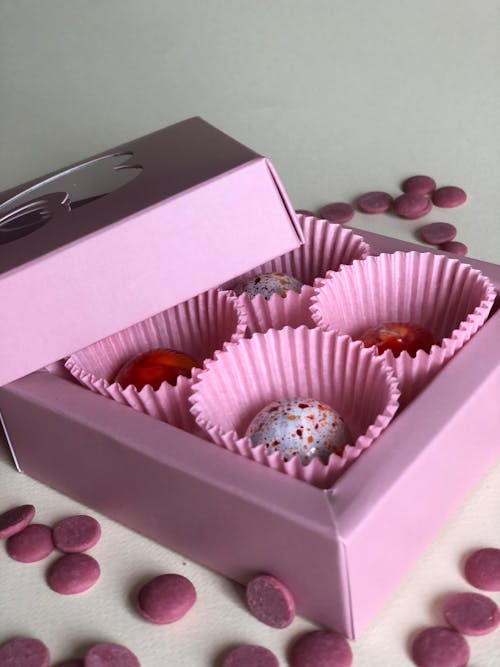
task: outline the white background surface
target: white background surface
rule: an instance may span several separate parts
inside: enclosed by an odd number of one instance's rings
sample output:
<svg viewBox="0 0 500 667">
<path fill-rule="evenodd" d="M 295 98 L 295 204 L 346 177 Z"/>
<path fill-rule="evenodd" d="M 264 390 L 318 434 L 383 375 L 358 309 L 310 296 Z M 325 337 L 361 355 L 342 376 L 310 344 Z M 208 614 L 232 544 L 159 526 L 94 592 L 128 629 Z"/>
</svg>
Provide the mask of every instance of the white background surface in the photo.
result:
<svg viewBox="0 0 500 667">
<path fill-rule="evenodd" d="M 408 1 L 268 0 L 151 1 L 109 0 L 3 0 L 0 7 L 0 190 L 192 115 L 199 115 L 273 160 L 296 207 L 314 209 L 330 201 L 350 200 L 363 191 L 380 188 L 396 194 L 401 179 L 415 173 L 429 173 L 441 184 L 459 184 L 469 192 L 468 205 L 456 210 L 434 210 L 426 219 L 453 221 L 472 256 L 500 263 L 500 2 L 491 0 Z M 104 538 L 94 551 L 103 566 L 102 579 L 92 592 L 70 599 L 54 595 L 43 582 L 47 563 L 20 565 L 0 553 L 0 642 L 18 633 L 38 636 L 50 646 L 55 661 L 81 653 L 90 642 L 103 640 L 123 642 L 136 652 L 144 667 L 218 665 L 217 658 L 226 647 L 243 642 L 262 644 L 274 650 L 284 665 L 289 642 L 311 625 L 299 618 L 284 632 L 264 627 L 245 612 L 239 587 L 103 518 Z M 438 620 L 434 602 L 447 592 L 470 589 L 460 574 L 459 561 L 469 549 L 488 544 L 500 546 L 500 465 L 496 466 L 471 496 L 353 649 L 356 667 L 403 667 L 410 664 L 406 644 L 413 631 Z M 153 627 L 139 620 L 128 601 L 134 587 L 150 575 L 167 571 L 182 572 L 193 579 L 200 599 L 192 613 L 174 627 Z M 23 476 L 15 475 L 4 454 L 0 464 L 0 511 L 16 503 L 31 502 L 38 506 L 39 520 L 48 522 L 86 509 Z M 393 217 L 356 215 L 352 225 L 411 240 L 421 221 L 410 223 Z M 472 667 L 492 667 L 500 665 L 500 632 L 472 640 Z"/>
</svg>

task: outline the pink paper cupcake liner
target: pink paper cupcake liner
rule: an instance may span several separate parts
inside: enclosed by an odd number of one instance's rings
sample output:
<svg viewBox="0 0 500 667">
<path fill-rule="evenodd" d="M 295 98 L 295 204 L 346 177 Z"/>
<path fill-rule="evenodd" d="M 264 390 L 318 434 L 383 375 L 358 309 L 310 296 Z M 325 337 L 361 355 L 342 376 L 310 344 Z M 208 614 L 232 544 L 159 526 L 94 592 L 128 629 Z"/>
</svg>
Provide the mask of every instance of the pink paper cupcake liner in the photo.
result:
<svg viewBox="0 0 500 667">
<path fill-rule="evenodd" d="M 193 369 L 191 379 L 180 375 L 175 386 L 164 381 L 156 391 L 148 384 L 139 391 L 133 385 L 123 388 L 113 380 L 122 365 L 137 355 L 158 348 L 169 348 L 186 353 L 201 362 L 213 356 L 216 350 L 223 349 L 226 343 L 235 342 L 246 334 L 246 314 L 235 296 L 228 292 L 211 290 L 93 344 L 70 356 L 64 364 L 74 377 L 91 390 L 116 401 L 188 431 L 196 431 L 196 426 L 189 409 L 188 395 L 199 369 Z"/>
<path fill-rule="evenodd" d="M 436 254 L 412 252 L 398 252 L 367 258 L 361 262 L 357 261 L 335 273 L 329 272 L 325 279 L 317 283 L 311 305 L 312 319 L 320 328 L 346 334 L 355 339 L 372 327 L 388 322 L 411 322 L 429 329 L 440 343 L 427 352 L 419 350 L 413 358 L 405 351 L 395 358 L 391 351 L 386 351 L 382 355 L 395 371 L 401 390 L 401 405 L 405 406 L 425 387 L 443 366 L 471 337 L 485 322 L 495 299 L 495 290 L 491 282 L 477 270 L 459 260 Z"/>
<path fill-rule="evenodd" d="M 271 328 L 278 329 L 288 326 L 296 327 L 303 325 L 314 327 L 309 311 L 310 301 L 314 293 L 312 286 L 316 278 L 325 276 L 328 270 L 337 270 L 342 264 L 349 264 L 356 259 L 362 259 L 369 254 L 369 247 L 364 240 L 349 229 L 327 221 L 299 215 L 298 221 L 304 235 L 304 244 L 295 250 L 258 267 L 229 284 L 234 288 L 251 277 L 261 273 L 283 272 L 299 280 L 303 285 L 300 293 L 289 291 L 285 298 L 274 294 L 267 302 L 261 294 L 251 299 L 245 292 L 238 297 L 246 310 L 249 333 L 264 332 Z"/>
<path fill-rule="evenodd" d="M 396 378 L 384 359 L 376 357 L 359 342 L 352 342 L 349 337 L 302 326 L 298 328 L 269 329 L 264 335 L 259 333 L 226 347 L 225 351 L 216 354 L 216 359 L 207 362 L 205 370 L 199 373 L 191 394 L 192 411 L 197 423 L 217 445 L 279 471 L 322 488 L 329 488 L 334 481 L 375 439 L 387 427 L 398 407 L 399 392 Z M 316 458 L 304 466 L 296 455 L 286 462 L 279 451 L 268 456 L 264 444 L 254 447 L 245 433 L 253 417 L 270 402 L 293 397 L 309 397 L 322 401 L 338 410 L 346 422 L 354 439 L 354 445 L 346 446 L 341 457 L 333 453 L 326 464 Z"/>
</svg>

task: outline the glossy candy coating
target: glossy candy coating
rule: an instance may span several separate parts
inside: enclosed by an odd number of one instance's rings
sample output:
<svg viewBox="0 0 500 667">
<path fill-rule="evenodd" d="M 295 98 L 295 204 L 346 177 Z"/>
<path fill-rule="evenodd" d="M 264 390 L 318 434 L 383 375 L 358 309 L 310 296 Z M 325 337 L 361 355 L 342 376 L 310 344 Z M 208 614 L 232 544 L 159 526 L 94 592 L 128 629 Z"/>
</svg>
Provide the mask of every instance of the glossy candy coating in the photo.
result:
<svg viewBox="0 0 500 667">
<path fill-rule="evenodd" d="M 179 376 L 191 377 L 192 367 L 201 368 L 201 364 L 189 355 L 172 349 L 156 349 L 135 357 L 127 362 L 119 371 L 115 380 L 123 388 L 133 384 L 139 392 L 144 386 L 149 385 L 156 391 L 165 380 L 174 387 Z"/>
<path fill-rule="evenodd" d="M 415 357 L 418 350 L 422 349 L 426 352 L 430 352 L 431 346 L 438 343 L 432 333 L 423 327 L 412 323 L 389 322 L 369 329 L 362 334 L 359 338 L 363 343 L 365 347 L 369 347 L 376 346 L 378 354 L 381 354 L 387 350 L 391 351 L 396 358 L 404 351 L 407 351 L 411 357 Z"/>
<path fill-rule="evenodd" d="M 273 402 L 264 407 L 254 418 L 247 429 L 246 436 L 252 440 L 253 446 L 265 445 L 268 455 L 279 451 L 285 460 L 290 460 L 295 454 L 300 457 L 302 464 L 307 465 L 313 458 L 318 457 L 325 463 L 333 453 L 341 457 L 345 445 L 353 442 L 343 418 L 331 407 L 315 399 L 298 397 Z"/>
<path fill-rule="evenodd" d="M 236 294 L 240 295 L 245 292 L 251 299 L 260 294 L 268 301 L 275 293 L 284 299 L 289 291 L 293 291 L 300 293 L 302 287 L 302 283 L 293 277 L 281 272 L 276 272 L 272 273 L 264 273 L 253 277 L 235 288 Z"/>
</svg>

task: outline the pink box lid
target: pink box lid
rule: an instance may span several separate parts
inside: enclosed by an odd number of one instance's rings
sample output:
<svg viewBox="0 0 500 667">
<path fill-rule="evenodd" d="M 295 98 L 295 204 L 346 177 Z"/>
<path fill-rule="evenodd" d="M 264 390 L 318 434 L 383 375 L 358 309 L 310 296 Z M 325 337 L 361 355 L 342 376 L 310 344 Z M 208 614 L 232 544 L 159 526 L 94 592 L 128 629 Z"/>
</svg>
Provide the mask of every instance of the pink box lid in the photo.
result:
<svg viewBox="0 0 500 667">
<path fill-rule="evenodd" d="M 302 241 L 293 208 L 270 162 L 197 117 L 191 118 L 9 191 L 0 195 L 0 294 L 2 313 L 0 356 L 0 385 L 6 384 L 128 326 L 227 281 L 272 258 L 296 248 Z"/>
</svg>

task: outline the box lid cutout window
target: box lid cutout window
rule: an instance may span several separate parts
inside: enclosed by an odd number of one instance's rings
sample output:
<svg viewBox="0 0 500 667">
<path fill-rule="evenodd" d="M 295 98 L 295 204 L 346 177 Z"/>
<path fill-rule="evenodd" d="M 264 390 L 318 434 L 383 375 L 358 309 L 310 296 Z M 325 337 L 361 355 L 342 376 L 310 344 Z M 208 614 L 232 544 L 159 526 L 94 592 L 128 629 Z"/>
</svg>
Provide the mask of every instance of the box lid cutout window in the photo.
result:
<svg viewBox="0 0 500 667">
<path fill-rule="evenodd" d="M 10 242 L 27 235 L 47 224 L 59 207 L 64 207 L 67 211 L 81 207 L 123 187 L 138 176 L 142 169 L 140 165 L 128 164 L 133 156 L 131 152 L 103 156 L 58 173 L 16 195 L 0 205 L 0 245 Z"/>
</svg>

